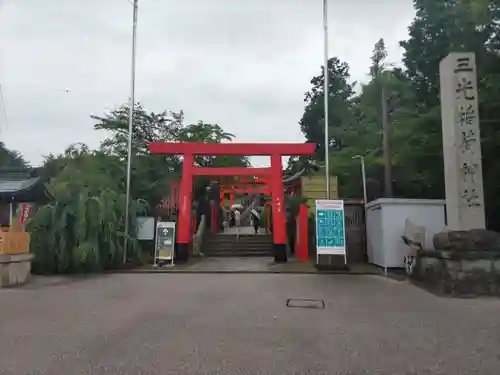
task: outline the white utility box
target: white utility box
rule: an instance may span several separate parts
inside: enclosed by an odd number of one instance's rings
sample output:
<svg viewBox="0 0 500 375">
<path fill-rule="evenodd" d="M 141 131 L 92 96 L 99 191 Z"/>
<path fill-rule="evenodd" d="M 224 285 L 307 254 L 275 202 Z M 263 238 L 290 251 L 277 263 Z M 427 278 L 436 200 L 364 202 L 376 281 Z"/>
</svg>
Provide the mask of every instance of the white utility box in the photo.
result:
<svg viewBox="0 0 500 375">
<path fill-rule="evenodd" d="M 415 225 L 425 227 L 425 249 L 434 249 L 432 241 L 434 234 L 443 231 L 445 227 L 445 200 L 409 199 L 383 198 L 367 203 L 366 210 L 367 250 L 369 262 L 385 268 L 404 268 L 404 258 L 408 250 L 402 239 L 405 232 L 405 223 L 408 218 Z"/>
</svg>

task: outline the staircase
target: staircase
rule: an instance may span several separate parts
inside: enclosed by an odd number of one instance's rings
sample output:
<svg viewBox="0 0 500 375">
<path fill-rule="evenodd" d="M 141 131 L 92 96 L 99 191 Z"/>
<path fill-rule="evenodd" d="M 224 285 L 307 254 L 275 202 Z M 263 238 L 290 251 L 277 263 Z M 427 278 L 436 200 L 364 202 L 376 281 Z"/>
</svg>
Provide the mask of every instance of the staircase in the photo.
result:
<svg viewBox="0 0 500 375">
<path fill-rule="evenodd" d="M 232 234 L 214 234 L 206 238 L 203 244 L 203 254 L 207 257 L 274 257 L 273 248 L 272 235 L 262 234 L 257 235 L 251 234 L 240 234 L 239 236 Z"/>
</svg>

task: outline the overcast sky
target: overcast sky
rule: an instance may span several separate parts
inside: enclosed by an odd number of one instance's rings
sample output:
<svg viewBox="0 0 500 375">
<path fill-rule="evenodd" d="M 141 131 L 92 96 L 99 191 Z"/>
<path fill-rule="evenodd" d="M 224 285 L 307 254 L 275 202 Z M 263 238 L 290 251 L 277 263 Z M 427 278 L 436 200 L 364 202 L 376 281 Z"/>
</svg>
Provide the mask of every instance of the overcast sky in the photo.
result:
<svg viewBox="0 0 500 375">
<path fill-rule="evenodd" d="M 238 142 L 303 142 L 298 122 L 303 112 L 303 96 L 310 86 L 310 78 L 320 73 L 323 57 L 322 0 L 139 0 L 139 14 L 136 97 L 151 111 L 184 109 L 187 123 L 200 120 L 221 125 L 225 130 L 235 134 Z M 32 164 L 38 165 L 45 154 L 62 152 L 71 143 L 84 142 L 93 147 L 98 146 L 103 134 L 93 130 L 90 114 L 101 114 L 128 100 L 130 89 L 130 64 L 132 7 L 128 0 L 0 0 L 0 78 L 8 121 L 0 114 L 0 138 L 10 148 L 21 151 Z M 374 43 L 381 37 L 385 38 L 389 54 L 388 62 L 398 62 L 402 55 L 397 41 L 407 38 L 407 28 L 413 17 L 412 0 L 330 0 L 329 18 L 330 36 L 330 56 L 336 56 L 349 63 L 353 80 L 365 81 Z M 260 159 L 256 164 L 267 164 Z"/>
</svg>

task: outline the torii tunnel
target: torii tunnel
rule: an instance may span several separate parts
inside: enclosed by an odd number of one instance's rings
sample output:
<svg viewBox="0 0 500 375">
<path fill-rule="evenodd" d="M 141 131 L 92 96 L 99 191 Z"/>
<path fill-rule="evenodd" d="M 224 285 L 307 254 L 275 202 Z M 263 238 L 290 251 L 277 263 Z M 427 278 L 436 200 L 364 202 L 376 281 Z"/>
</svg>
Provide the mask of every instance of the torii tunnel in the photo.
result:
<svg viewBox="0 0 500 375">
<path fill-rule="evenodd" d="M 180 261 L 186 261 L 189 256 L 189 251 L 193 176 L 243 176 L 266 177 L 270 183 L 271 187 L 273 220 L 273 238 L 275 261 L 280 262 L 286 261 L 286 249 L 287 239 L 284 206 L 284 190 L 282 178 L 282 156 L 310 155 L 314 153 L 316 146 L 312 143 L 289 144 L 273 143 L 234 143 L 212 144 L 188 142 L 173 143 L 165 142 L 152 142 L 149 147 L 151 152 L 157 154 L 170 154 L 183 155 L 184 159 L 179 194 L 178 228 L 176 242 L 176 258 Z M 194 166 L 194 156 L 215 156 L 217 155 L 260 156 L 270 156 L 272 166 L 265 168 L 200 168 Z"/>
</svg>

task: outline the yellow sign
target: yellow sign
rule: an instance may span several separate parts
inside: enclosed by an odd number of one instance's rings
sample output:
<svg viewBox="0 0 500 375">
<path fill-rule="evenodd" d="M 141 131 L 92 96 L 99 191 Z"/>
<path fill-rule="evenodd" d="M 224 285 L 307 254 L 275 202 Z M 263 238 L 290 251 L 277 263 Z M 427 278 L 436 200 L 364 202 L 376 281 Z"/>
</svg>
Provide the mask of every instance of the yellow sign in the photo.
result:
<svg viewBox="0 0 500 375">
<path fill-rule="evenodd" d="M 158 259 L 163 260 L 171 260 L 172 256 L 172 248 L 163 248 L 158 251 Z"/>
<path fill-rule="evenodd" d="M 175 222 L 157 222 L 156 239 L 156 252 L 155 261 L 173 261 L 174 256 L 175 236 Z"/>
<path fill-rule="evenodd" d="M 321 200 L 326 198 L 325 185 L 325 176 L 319 175 L 315 175 L 311 176 L 305 176 L 301 178 L 301 188 L 303 197 L 307 198 L 307 202 L 309 209 L 309 213 L 315 213 L 316 200 Z M 338 181 L 337 176 L 330 176 L 330 199 L 338 199 Z"/>
</svg>

